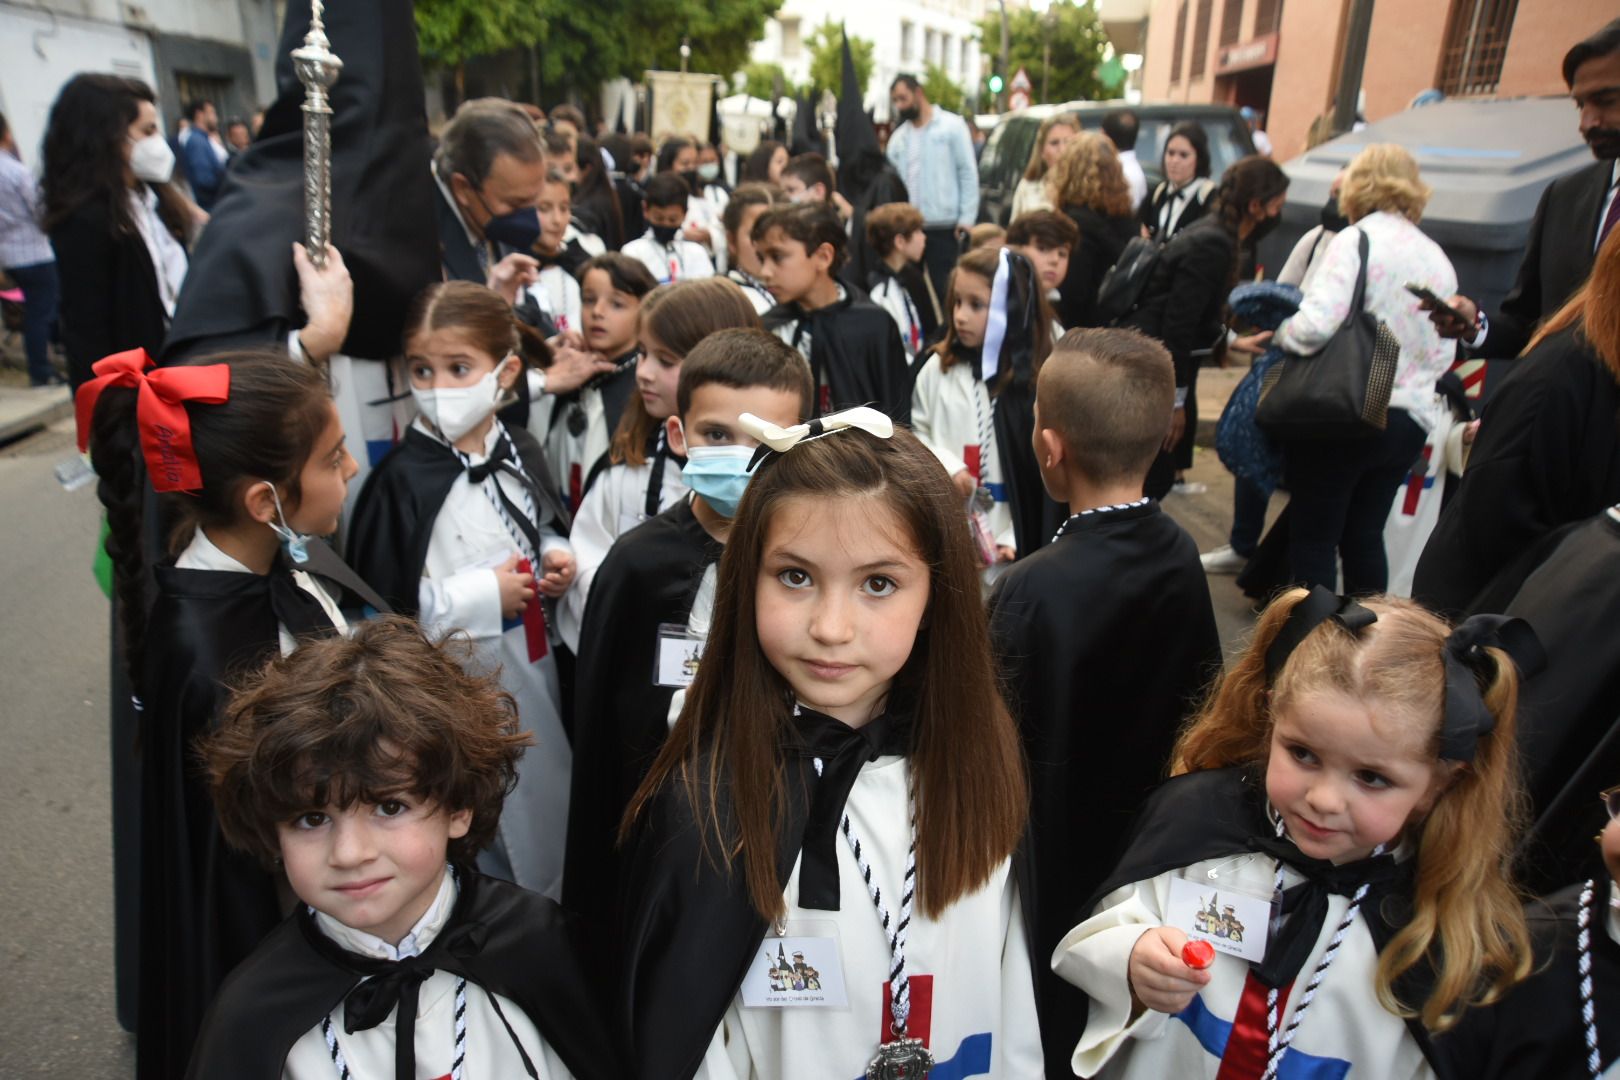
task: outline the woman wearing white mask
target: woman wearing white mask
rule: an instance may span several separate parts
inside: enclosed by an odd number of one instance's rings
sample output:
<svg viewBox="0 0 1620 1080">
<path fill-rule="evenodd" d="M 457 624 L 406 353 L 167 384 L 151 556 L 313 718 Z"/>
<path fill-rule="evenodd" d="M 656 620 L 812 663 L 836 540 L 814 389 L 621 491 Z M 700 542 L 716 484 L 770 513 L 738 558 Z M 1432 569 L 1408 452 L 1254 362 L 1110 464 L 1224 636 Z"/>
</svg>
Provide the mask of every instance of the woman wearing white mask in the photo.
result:
<svg viewBox="0 0 1620 1080">
<path fill-rule="evenodd" d="M 51 239 L 64 289 L 60 306 L 60 331 L 74 389 L 90 377 L 91 364 L 107 355 L 139 347 L 158 356 L 187 270 L 186 233 L 195 209 L 170 183 L 175 167 L 174 153 L 162 135 L 153 91 L 142 81 L 103 74 L 80 74 L 66 83 L 53 105 L 43 143 L 43 224 Z"/>
<path fill-rule="evenodd" d="M 519 766 L 519 783 L 506 802 L 495 846 L 478 856 L 481 869 L 556 899 L 560 892 L 571 766 L 569 743 L 563 728 L 551 604 L 572 585 L 576 562 L 566 536 L 569 522 L 539 444 L 523 427 L 507 428 L 496 415 L 523 372 L 527 333 L 502 298 L 477 283 L 450 281 L 432 285 L 416 298 L 406 316 L 404 334 L 405 366 L 419 414 L 401 441 L 367 478 L 350 526 L 348 553 L 352 565 L 399 613 L 415 615 L 435 636 L 457 630 L 471 640 L 470 667 L 483 672 L 499 668 L 501 685 L 514 697 L 522 727 L 535 738 Z"/>
</svg>

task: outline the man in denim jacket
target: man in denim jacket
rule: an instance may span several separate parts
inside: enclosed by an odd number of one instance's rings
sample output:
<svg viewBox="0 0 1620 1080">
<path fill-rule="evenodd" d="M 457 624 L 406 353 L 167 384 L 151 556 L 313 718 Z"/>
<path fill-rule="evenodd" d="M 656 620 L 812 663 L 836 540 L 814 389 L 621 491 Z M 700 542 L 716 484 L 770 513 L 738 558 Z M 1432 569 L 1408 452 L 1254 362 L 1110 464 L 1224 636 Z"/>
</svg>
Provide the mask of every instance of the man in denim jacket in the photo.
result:
<svg viewBox="0 0 1620 1080">
<path fill-rule="evenodd" d="M 905 181 L 911 202 L 924 214 L 926 243 L 924 262 L 937 294 L 942 297 L 968 231 L 977 220 L 979 201 L 978 169 L 970 134 L 963 118 L 933 106 L 915 76 L 901 73 L 891 85 L 891 111 L 895 124 L 887 146 L 887 157 Z"/>
</svg>

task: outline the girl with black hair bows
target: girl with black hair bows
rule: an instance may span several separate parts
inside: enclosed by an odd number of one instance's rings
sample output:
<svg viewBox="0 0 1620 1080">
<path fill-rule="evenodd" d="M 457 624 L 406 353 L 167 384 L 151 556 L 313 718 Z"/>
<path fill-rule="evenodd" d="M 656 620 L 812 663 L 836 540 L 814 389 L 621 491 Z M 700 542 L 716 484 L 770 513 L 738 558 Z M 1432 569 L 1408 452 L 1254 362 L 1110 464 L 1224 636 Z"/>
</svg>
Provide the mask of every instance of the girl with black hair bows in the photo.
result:
<svg viewBox="0 0 1620 1080">
<path fill-rule="evenodd" d="M 1532 966 L 1529 937 L 1510 867 L 1520 797 L 1515 726 L 1518 682 L 1543 659 L 1535 636 L 1523 621 L 1480 615 L 1453 629 L 1418 605 L 1385 596 L 1351 602 L 1320 588 L 1281 595 L 1263 614 L 1248 648 L 1227 672 L 1176 746 L 1171 779 L 1152 796 L 1133 831 L 1124 859 L 1053 956 L 1053 969 L 1090 995 L 1089 1017 L 1072 1059 L 1077 1075 L 1112 1077 L 1338 1075 L 1415 1078 L 1444 1074 L 1432 1037 L 1525 978 Z M 1190 941 L 1207 941 L 1217 950 L 1212 966 L 1193 963 Z"/>
<path fill-rule="evenodd" d="M 154 370 L 145 351 L 134 350 L 99 360 L 76 398 L 80 446 L 90 448 L 110 529 L 106 547 L 113 561 L 127 668 L 136 699 L 141 795 L 140 995 L 138 1012 L 137 1075 L 165 1079 L 181 1075 L 205 1010 L 223 978 L 282 916 L 275 879 L 252 860 L 224 848 L 206 787 L 193 767 L 193 742 L 215 723 L 224 679 L 294 650 L 302 637 L 343 632 L 362 604 L 385 610 L 387 606 L 316 537 L 335 533 L 355 466 L 325 380 L 314 370 L 274 351 L 226 353 L 203 365 L 184 364 Z M 181 522 L 170 557 L 151 569 L 157 595 L 145 596 L 150 557 L 143 549 L 147 479 L 165 511 Z"/>
<path fill-rule="evenodd" d="M 762 443 L 724 552 L 707 646 L 679 721 L 625 816 L 629 903 L 620 1007 L 641 1075 L 672 1077 L 813 1077 L 958 1075 L 1037 1076 L 1042 1069 L 1024 917 L 1010 859 L 1026 817 L 1026 783 L 1016 731 L 996 688 L 972 551 L 950 483 L 923 444 L 874 409 L 860 408 L 784 429 L 744 414 L 740 424 Z"/>
<path fill-rule="evenodd" d="M 1028 259 L 1007 249 L 971 251 L 956 264 L 946 302 L 951 321 L 943 341 L 919 364 L 911 398 L 913 430 L 946 469 L 972 520 L 987 580 L 993 580 L 998 566 L 1030 553 L 1049 540 L 1063 516 L 1044 491 L 1032 445 L 1035 377 L 1051 350 L 1052 315 Z"/>
</svg>

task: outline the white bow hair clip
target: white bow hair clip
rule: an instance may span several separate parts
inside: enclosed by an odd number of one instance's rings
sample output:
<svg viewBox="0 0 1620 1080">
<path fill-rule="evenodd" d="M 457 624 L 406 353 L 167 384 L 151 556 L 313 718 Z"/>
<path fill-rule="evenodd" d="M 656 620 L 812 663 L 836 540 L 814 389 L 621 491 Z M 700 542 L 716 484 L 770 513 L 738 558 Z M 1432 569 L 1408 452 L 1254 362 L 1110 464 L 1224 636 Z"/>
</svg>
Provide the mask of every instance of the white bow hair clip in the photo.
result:
<svg viewBox="0 0 1620 1080">
<path fill-rule="evenodd" d="M 894 429 L 892 419 L 875 408 L 860 406 L 824 416 L 805 423 L 783 428 L 750 413 L 742 413 L 738 419 L 739 428 L 758 441 L 760 445 L 749 465 L 750 472 L 771 452 L 784 453 L 802 442 L 813 441 L 843 430 L 858 429 L 878 438 L 885 439 L 892 437 Z"/>
</svg>

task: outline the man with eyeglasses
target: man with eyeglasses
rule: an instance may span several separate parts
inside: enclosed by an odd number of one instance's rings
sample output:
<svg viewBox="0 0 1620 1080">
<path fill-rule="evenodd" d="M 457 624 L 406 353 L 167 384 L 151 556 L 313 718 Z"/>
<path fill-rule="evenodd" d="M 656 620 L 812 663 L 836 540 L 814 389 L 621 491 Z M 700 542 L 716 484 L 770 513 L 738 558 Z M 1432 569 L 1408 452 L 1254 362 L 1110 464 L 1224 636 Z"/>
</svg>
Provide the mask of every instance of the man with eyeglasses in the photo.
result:
<svg viewBox="0 0 1620 1080">
<path fill-rule="evenodd" d="M 1597 160 L 1594 164 L 1553 182 L 1545 189 L 1534 216 L 1518 277 L 1496 312 L 1488 318 L 1472 299 L 1458 294 L 1446 302 L 1461 318 L 1456 318 L 1442 309 L 1433 309 L 1430 314 L 1442 336 L 1457 338 L 1480 356 L 1513 357 L 1523 349 L 1540 321 L 1560 308 L 1589 275 L 1598 246 L 1620 218 L 1620 81 L 1620 21 L 1618 17 L 1570 49 L 1564 58 L 1561 70 L 1579 114 L 1579 130 Z"/>
</svg>

